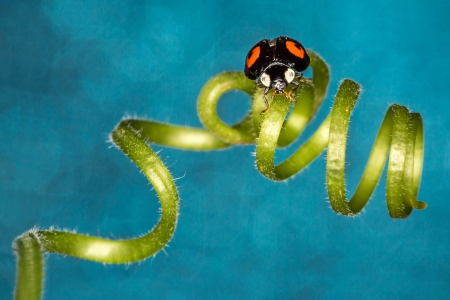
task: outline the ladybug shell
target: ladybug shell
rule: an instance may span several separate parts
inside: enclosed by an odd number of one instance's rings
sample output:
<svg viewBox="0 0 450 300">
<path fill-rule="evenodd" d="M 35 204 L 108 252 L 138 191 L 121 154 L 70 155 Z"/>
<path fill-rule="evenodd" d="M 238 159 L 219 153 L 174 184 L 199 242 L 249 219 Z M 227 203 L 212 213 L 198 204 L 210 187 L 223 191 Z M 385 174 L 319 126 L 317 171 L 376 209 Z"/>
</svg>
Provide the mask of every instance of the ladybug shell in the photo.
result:
<svg viewBox="0 0 450 300">
<path fill-rule="evenodd" d="M 275 61 L 284 63 L 293 69 L 298 72 L 302 72 L 308 67 L 310 63 L 310 59 L 305 49 L 302 44 L 295 40 L 285 36 L 281 36 L 276 39 L 275 54 Z"/>
<path fill-rule="evenodd" d="M 265 67 L 267 67 L 273 59 L 273 53 L 269 44 L 269 40 L 263 39 L 254 46 L 251 49 L 247 55 L 245 63 L 244 72 L 249 79 L 254 80 L 261 74 Z"/>
<path fill-rule="evenodd" d="M 304 47 L 297 41 L 285 36 L 281 36 L 270 41 L 265 38 L 252 47 L 247 55 L 245 63 L 244 72 L 249 79 L 254 80 L 260 76 L 266 69 L 271 67 L 272 63 L 281 64 L 291 68 L 298 72 L 304 71 L 309 65 L 310 59 Z"/>
</svg>

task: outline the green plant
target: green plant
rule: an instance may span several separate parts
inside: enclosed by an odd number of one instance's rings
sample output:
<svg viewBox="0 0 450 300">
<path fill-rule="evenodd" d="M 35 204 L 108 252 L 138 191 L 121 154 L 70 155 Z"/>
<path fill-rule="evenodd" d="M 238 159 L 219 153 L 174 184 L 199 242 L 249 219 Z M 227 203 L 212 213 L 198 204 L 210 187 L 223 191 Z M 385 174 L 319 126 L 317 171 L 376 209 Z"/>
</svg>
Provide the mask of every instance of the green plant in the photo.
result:
<svg viewBox="0 0 450 300">
<path fill-rule="evenodd" d="M 310 51 L 313 78 L 302 82 L 296 97 L 296 104 L 291 110 L 292 102 L 281 95 L 274 97 L 269 112 L 263 117 L 259 113 L 264 107 L 261 90 L 256 90 L 254 82 L 249 80 L 240 72 L 227 72 L 214 77 L 204 87 L 198 100 L 198 114 L 207 130 L 175 126 L 151 121 L 129 119 L 121 121 L 111 134 L 112 140 L 145 174 L 157 192 L 162 206 L 162 215 L 158 224 L 146 235 L 131 240 L 111 240 L 62 231 L 32 229 L 18 237 L 13 244 L 17 257 L 17 277 L 15 299 L 40 299 L 43 279 L 43 252 L 52 252 L 104 263 L 118 264 L 140 261 L 155 254 L 169 242 L 174 232 L 178 216 L 178 193 L 172 177 L 160 159 L 148 146 L 147 142 L 196 151 L 205 151 L 230 147 L 236 144 L 251 144 L 256 142 L 256 164 L 260 172 L 269 179 L 277 181 L 284 180 L 296 174 L 316 158 L 327 147 L 326 179 L 329 199 L 334 212 L 352 217 L 360 212 L 368 201 L 377 184 L 389 152 L 387 184 L 387 204 L 390 216 L 394 218 L 407 218 L 413 209 L 424 209 L 426 204 L 417 200 L 423 161 L 423 124 L 419 114 L 409 112 L 405 107 L 394 104 L 389 109 L 380 128 L 365 170 L 354 196 L 348 202 L 346 197 L 344 171 L 347 132 L 350 116 L 360 92 L 360 87 L 356 82 L 346 79 L 341 82 L 332 111 L 310 139 L 283 163 L 274 166 L 274 155 L 277 147 L 285 147 L 294 141 L 313 117 L 323 101 L 329 81 L 329 71 L 324 61 L 316 54 Z M 220 120 L 216 111 L 217 102 L 223 94 L 231 90 L 241 90 L 253 98 L 252 110 L 242 121 L 231 127 Z"/>
</svg>

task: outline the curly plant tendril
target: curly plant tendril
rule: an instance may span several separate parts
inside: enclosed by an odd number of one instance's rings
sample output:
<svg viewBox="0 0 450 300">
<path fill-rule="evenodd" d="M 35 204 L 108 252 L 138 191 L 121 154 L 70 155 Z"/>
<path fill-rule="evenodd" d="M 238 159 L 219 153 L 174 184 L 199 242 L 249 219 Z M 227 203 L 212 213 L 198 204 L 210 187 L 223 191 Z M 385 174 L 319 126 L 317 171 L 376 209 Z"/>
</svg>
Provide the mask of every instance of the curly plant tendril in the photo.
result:
<svg viewBox="0 0 450 300">
<path fill-rule="evenodd" d="M 329 81 L 329 71 L 325 62 L 314 52 L 309 51 L 313 73 L 312 79 L 303 79 L 297 92 L 295 105 L 282 95 L 276 95 L 271 102 L 271 107 L 266 115 L 261 116 L 259 112 L 265 108 L 262 90 L 256 89 L 254 81 L 249 80 L 240 72 L 228 72 L 217 75 L 206 84 L 199 95 L 198 112 L 201 121 L 206 129 L 184 127 L 145 120 L 131 119 L 122 120 L 112 133 L 112 140 L 145 174 L 157 192 L 162 206 L 162 214 L 159 222 L 147 235 L 127 240 L 112 240 L 61 231 L 32 229 L 17 238 L 13 244 L 17 257 L 17 268 L 16 299 L 40 299 L 43 279 L 43 252 L 53 252 L 99 262 L 115 264 L 137 262 L 155 254 L 169 242 L 174 232 L 178 216 L 178 194 L 172 177 L 157 155 L 148 147 L 147 142 L 175 148 L 198 151 L 207 151 L 226 148 L 238 144 L 256 144 L 256 165 L 261 174 L 274 181 L 286 180 L 299 172 L 316 158 L 327 148 L 326 182 L 331 206 L 336 213 L 351 216 L 358 214 L 367 203 L 377 184 L 389 154 L 387 185 L 387 206 L 391 218 L 407 218 L 413 209 L 424 209 L 426 204 L 417 200 L 423 161 L 423 123 L 419 114 L 409 112 L 407 108 L 395 104 L 390 107 L 386 114 L 377 136 L 365 170 L 353 197 L 347 201 L 344 172 L 347 134 L 350 116 L 360 92 L 360 86 L 354 81 L 346 79 L 341 82 L 331 112 L 310 139 L 279 165 L 274 165 L 275 149 L 291 144 L 297 138 L 315 115 L 324 99 Z M 217 104 L 221 96 L 232 90 L 241 90 L 253 99 L 251 112 L 233 127 L 226 124 L 217 116 Z"/>
<path fill-rule="evenodd" d="M 159 223 L 147 234 L 140 237 L 127 240 L 112 240 L 94 237 L 68 232 L 52 230 L 41 230 L 33 229 L 18 237 L 13 244 L 17 257 L 17 277 L 15 299 L 40 299 L 42 291 L 43 271 L 43 265 L 42 252 L 52 252 L 76 257 L 103 263 L 118 264 L 136 262 L 152 256 L 168 244 L 173 234 L 177 223 L 179 199 L 177 190 L 172 177 L 167 169 L 159 158 L 148 146 L 140 135 L 132 128 L 127 126 L 126 122 L 121 122 L 112 133 L 112 140 L 142 171 L 153 185 L 161 202 L 162 212 Z"/>
<path fill-rule="evenodd" d="M 260 117 L 258 112 L 263 109 L 262 90 L 254 91 L 254 83 L 238 72 L 220 74 L 207 83 L 199 97 L 198 108 L 199 116 L 205 127 L 225 141 L 232 144 L 252 143 L 256 141 L 256 164 L 259 171 L 268 178 L 275 181 L 286 180 L 299 172 L 316 158 L 328 145 L 327 156 L 326 178 L 329 200 L 335 213 L 351 216 L 358 214 L 368 202 L 379 180 L 390 150 L 387 181 L 387 205 L 390 216 L 394 218 L 407 218 L 413 209 L 425 209 L 426 203 L 417 200 L 423 161 L 423 123 L 419 113 L 409 113 L 407 108 L 394 104 L 388 110 L 378 133 L 364 173 L 353 197 L 347 202 L 344 176 L 345 164 L 346 140 L 350 116 L 360 92 L 360 86 L 354 81 L 347 79 L 342 81 L 331 112 L 309 140 L 287 159 L 279 165 L 274 165 L 275 148 L 287 146 L 297 138 L 312 118 L 323 101 L 329 80 L 329 71 L 323 60 L 316 54 L 309 51 L 313 73 L 313 80 L 305 80 L 297 97 L 297 103 L 292 109 L 288 118 L 288 113 L 291 108 L 291 102 L 282 95 L 275 96 L 270 109 L 264 117 Z M 251 113 L 238 124 L 231 127 L 222 122 L 217 115 L 216 106 L 219 98 L 226 92 L 233 89 L 238 89 L 250 95 L 255 94 Z M 248 124 L 253 124 L 253 128 L 248 129 Z"/>
</svg>

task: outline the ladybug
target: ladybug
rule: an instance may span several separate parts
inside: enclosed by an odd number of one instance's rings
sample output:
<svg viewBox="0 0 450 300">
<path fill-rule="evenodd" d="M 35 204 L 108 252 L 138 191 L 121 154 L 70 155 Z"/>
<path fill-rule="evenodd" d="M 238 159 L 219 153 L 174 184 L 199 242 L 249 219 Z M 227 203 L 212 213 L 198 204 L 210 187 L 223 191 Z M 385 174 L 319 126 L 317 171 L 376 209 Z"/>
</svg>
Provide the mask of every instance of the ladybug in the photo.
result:
<svg viewBox="0 0 450 300">
<path fill-rule="evenodd" d="M 286 36 L 281 36 L 271 40 L 263 39 L 251 48 L 247 55 L 245 62 L 244 73 L 248 79 L 255 80 L 257 86 L 264 89 L 264 100 L 267 108 L 260 113 L 265 114 L 268 110 L 270 106 L 266 97 L 271 88 L 273 91 L 272 98 L 277 94 L 285 94 L 286 97 L 293 101 L 295 100 L 290 95 L 299 87 L 299 83 L 294 79 L 301 79 L 303 75 L 301 72 L 305 70 L 309 65 L 310 59 L 305 49 L 302 44 L 295 40 Z M 285 89 L 289 83 L 295 85 L 289 92 L 285 92 Z"/>
</svg>

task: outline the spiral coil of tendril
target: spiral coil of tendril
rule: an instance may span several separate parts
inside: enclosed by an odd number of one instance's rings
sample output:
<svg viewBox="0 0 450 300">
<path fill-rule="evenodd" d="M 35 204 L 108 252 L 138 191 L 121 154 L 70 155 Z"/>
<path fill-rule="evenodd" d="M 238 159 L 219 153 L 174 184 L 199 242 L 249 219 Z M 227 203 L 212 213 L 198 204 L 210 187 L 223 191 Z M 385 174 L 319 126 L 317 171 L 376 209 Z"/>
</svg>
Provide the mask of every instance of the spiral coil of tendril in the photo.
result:
<svg viewBox="0 0 450 300">
<path fill-rule="evenodd" d="M 162 206 L 162 214 L 158 224 L 147 234 L 137 238 L 126 240 L 111 240 L 62 231 L 33 229 L 19 236 L 13 244 L 17 257 L 16 299 L 40 299 L 43 279 L 43 252 L 52 252 L 104 263 L 119 264 L 139 261 L 154 255 L 170 241 L 176 226 L 178 215 L 178 193 L 172 177 L 160 159 L 148 146 L 147 142 L 178 148 L 197 151 L 206 151 L 226 148 L 236 144 L 256 144 L 256 164 L 261 174 L 272 180 L 281 181 L 295 175 L 321 154 L 327 146 L 326 184 L 331 205 L 336 213 L 351 216 L 358 214 L 367 203 L 378 182 L 389 153 L 387 184 L 387 205 L 390 216 L 394 218 L 407 218 L 413 209 L 424 209 L 426 204 L 417 200 L 423 161 L 423 124 L 420 114 L 409 112 L 407 108 L 394 104 L 387 111 L 377 136 L 365 170 L 353 197 L 347 201 L 344 172 L 347 133 L 350 116 L 360 92 L 360 87 L 356 82 L 346 79 L 341 82 L 330 114 L 307 142 L 281 164 L 274 166 L 275 148 L 287 146 L 295 140 L 314 116 L 324 99 L 329 80 L 328 67 L 318 55 L 310 51 L 313 79 L 302 81 L 295 106 L 291 109 L 292 103 L 282 95 L 275 96 L 266 115 L 261 117 L 259 113 L 264 107 L 261 90 L 256 90 L 254 82 L 249 80 L 240 72 L 225 72 L 211 79 L 204 87 L 199 96 L 198 111 L 200 119 L 207 130 L 177 126 L 144 120 L 124 119 L 112 132 L 112 140 L 143 172 L 152 184 L 158 195 Z M 219 119 L 216 108 L 220 96 L 231 90 L 241 90 L 254 99 L 249 115 L 234 126 L 229 126 Z"/>
</svg>

